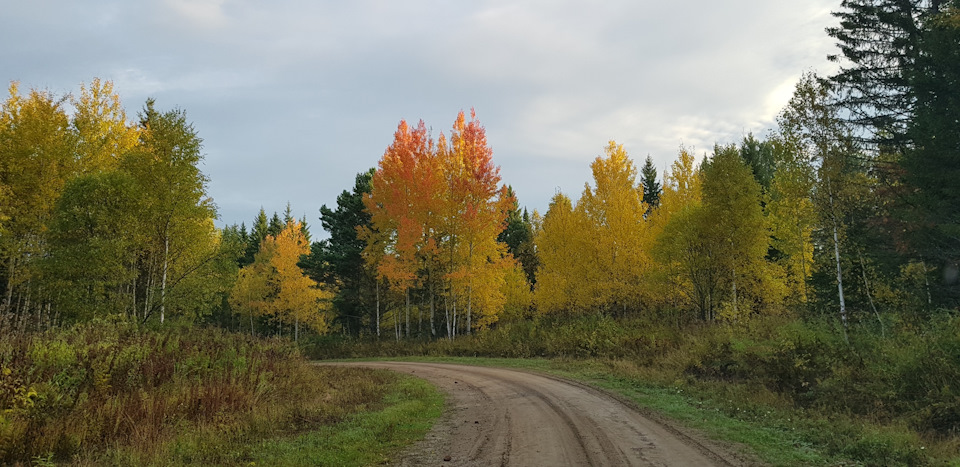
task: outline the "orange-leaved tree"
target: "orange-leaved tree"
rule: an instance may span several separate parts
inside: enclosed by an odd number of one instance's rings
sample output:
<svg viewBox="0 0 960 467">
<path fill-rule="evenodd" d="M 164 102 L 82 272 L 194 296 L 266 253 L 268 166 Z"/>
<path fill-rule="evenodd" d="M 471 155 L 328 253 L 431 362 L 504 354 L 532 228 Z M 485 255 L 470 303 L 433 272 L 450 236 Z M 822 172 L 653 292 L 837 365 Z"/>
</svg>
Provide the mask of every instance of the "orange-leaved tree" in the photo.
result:
<svg viewBox="0 0 960 467">
<path fill-rule="evenodd" d="M 385 152 L 374 175 L 372 193 L 364 201 L 371 218 L 372 230 L 364 235 L 369 240 L 365 257 L 376 263 L 377 274 L 403 296 L 406 311 L 406 335 L 410 334 L 410 295 L 412 290 L 421 291 L 430 311 L 430 333 L 434 334 L 436 295 L 441 293 L 447 336 L 454 337 L 462 325 L 468 333 L 474 327 L 473 316 L 480 317 L 479 327 L 495 322 L 503 306 L 503 282 L 507 269 L 502 262 L 506 257 L 505 248 L 495 240 L 502 230 L 511 199 L 500 182 L 499 169 L 492 163 L 492 152 L 486 142 L 485 131 L 473 112 L 469 122 L 462 111 L 455 121 L 449 142 L 442 133 L 436 143 L 428 134 L 423 121 L 413 129 L 404 121 L 400 122 L 392 143 Z M 465 324 L 459 319 L 458 307 L 464 311 Z M 481 303 L 477 312 L 474 303 Z"/>
</svg>

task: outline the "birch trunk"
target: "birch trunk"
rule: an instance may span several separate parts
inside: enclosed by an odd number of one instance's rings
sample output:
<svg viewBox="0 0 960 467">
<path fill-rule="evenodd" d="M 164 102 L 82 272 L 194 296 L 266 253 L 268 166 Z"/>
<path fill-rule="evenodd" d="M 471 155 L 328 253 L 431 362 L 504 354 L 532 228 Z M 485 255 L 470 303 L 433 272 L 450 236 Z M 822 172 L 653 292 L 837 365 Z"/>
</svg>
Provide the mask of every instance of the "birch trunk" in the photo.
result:
<svg viewBox="0 0 960 467">
<path fill-rule="evenodd" d="M 882 337 L 885 337 L 885 332 L 882 320 L 875 305 L 870 292 L 870 287 L 866 273 L 865 264 L 864 259 L 863 261 L 862 253 L 858 252 L 859 261 L 861 266 L 862 278 L 864 282 L 865 289 L 869 304 L 875 315 L 878 320 L 880 327 Z"/>
<path fill-rule="evenodd" d="M 834 246 L 838 288 L 838 295 L 840 306 L 840 313 L 845 335 L 845 339 L 848 327 L 845 303 L 842 280 L 842 271 L 840 259 L 838 233 L 836 222 L 834 222 L 833 229 Z"/>
<path fill-rule="evenodd" d="M 376 334 L 379 340 L 381 336 L 380 323 L 380 307 L 379 280 L 377 280 L 375 287 L 376 306 L 375 310 L 376 314 Z"/>
<path fill-rule="evenodd" d="M 466 334 L 471 335 L 472 317 L 472 282 L 473 274 L 472 265 L 473 241 L 471 240 L 469 247 L 468 260 L 468 264 L 470 268 L 470 276 L 467 289 L 468 300 L 466 314 Z"/>
<path fill-rule="evenodd" d="M 436 333 L 434 320 L 435 312 L 435 298 L 432 281 L 431 283 L 429 292 L 430 296 L 430 329 L 431 337 L 435 337 Z"/>
<path fill-rule="evenodd" d="M 6 313 L 11 313 L 12 301 L 13 285 L 16 269 L 16 260 L 15 256 L 11 256 L 9 260 L 7 283 L 4 302 L 3 303 L 2 311 Z"/>
<path fill-rule="evenodd" d="M 444 296 L 445 325 L 447 332 L 447 338 L 452 340 L 452 330 L 450 310 L 448 298 L 447 296 Z"/>
<path fill-rule="evenodd" d="M 169 220 L 165 228 L 164 239 L 164 258 L 162 278 L 160 304 L 160 323 L 163 324 L 165 317 L 165 297 L 168 272 L 169 254 Z"/>
<path fill-rule="evenodd" d="M 840 312 L 844 333 L 845 342 L 849 342 L 847 333 L 848 329 L 848 325 L 844 294 L 842 280 L 842 271 L 839 247 L 838 225 L 834 203 L 834 199 L 829 177 L 827 182 L 832 224 L 837 278 L 838 290 L 838 296 L 840 307 Z"/>
</svg>

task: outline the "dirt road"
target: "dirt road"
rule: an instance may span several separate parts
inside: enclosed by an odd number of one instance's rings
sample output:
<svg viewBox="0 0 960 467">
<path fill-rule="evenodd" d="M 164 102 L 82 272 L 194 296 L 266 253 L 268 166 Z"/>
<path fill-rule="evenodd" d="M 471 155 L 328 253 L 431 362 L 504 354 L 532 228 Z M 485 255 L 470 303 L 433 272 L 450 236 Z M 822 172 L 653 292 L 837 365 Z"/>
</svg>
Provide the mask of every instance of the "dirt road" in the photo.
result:
<svg viewBox="0 0 960 467">
<path fill-rule="evenodd" d="M 445 364 L 402 362 L 358 362 L 351 365 L 388 369 L 411 374 L 429 381 L 448 394 L 448 410 L 423 441 L 397 460 L 397 465 L 490 466 L 634 466 L 690 466 L 743 465 L 743 461 L 729 452 L 667 424 L 657 422 L 607 394 L 583 385 L 547 376 L 508 369 Z"/>
</svg>

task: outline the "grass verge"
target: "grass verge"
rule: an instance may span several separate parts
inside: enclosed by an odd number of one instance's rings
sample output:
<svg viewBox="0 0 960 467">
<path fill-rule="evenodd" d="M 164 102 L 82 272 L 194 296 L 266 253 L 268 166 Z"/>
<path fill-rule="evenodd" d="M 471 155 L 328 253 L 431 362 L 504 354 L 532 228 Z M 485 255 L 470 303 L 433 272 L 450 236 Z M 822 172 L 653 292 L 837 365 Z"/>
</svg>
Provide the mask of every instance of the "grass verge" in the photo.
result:
<svg viewBox="0 0 960 467">
<path fill-rule="evenodd" d="M 444 401 L 442 396 L 431 384 L 419 379 L 382 370 L 337 368 L 341 382 L 348 384 L 364 384 L 358 379 L 375 380 L 383 387 L 383 398 L 374 404 L 367 404 L 338 423 L 301 430 L 289 427 L 273 427 L 262 433 L 226 433 L 215 430 L 190 430 L 167 443 L 149 465 L 186 465 L 359 466 L 381 464 L 395 456 L 400 450 L 423 437 L 441 413 Z M 95 463 L 124 464 L 135 459 L 116 451 L 100 459 Z M 330 369 L 320 367 L 317 371 L 324 372 Z"/>
<path fill-rule="evenodd" d="M 347 421 L 332 427 L 327 427 L 288 439 L 266 440 L 255 448 L 254 462 L 258 465 L 310 465 L 353 466 L 379 464 L 386 462 L 404 447 L 422 438 L 441 414 L 443 405 L 443 397 L 432 385 L 420 379 L 407 376 L 400 376 L 384 400 L 385 408 L 376 411 L 358 413 Z"/>
</svg>

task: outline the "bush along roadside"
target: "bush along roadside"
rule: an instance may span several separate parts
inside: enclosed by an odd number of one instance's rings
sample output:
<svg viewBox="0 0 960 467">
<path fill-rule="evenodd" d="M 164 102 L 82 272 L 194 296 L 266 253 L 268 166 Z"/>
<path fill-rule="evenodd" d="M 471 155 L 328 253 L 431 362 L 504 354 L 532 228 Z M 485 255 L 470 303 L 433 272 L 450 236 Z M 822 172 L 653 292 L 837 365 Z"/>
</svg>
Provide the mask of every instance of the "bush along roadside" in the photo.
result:
<svg viewBox="0 0 960 467">
<path fill-rule="evenodd" d="M 123 321 L 97 320 L 66 329 L 52 329 L 40 334 L 0 339 L 0 464 L 65 462 L 97 464 L 155 465 L 254 462 L 258 455 L 248 447 L 272 439 L 288 439 L 322 429 L 335 431 L 361 413 L 385 411 L 403 401 L 424 401 L 437 396 L 424 387 L 405 399 L 396 399 L 407 384 L 390 372 L 310 365 L 295 346 L 285 340 L 257 338 L 214 329 L 172 325 L 154 331 Z M 396 441 L 386 439 L 386 450 Z"/>
</svg>

